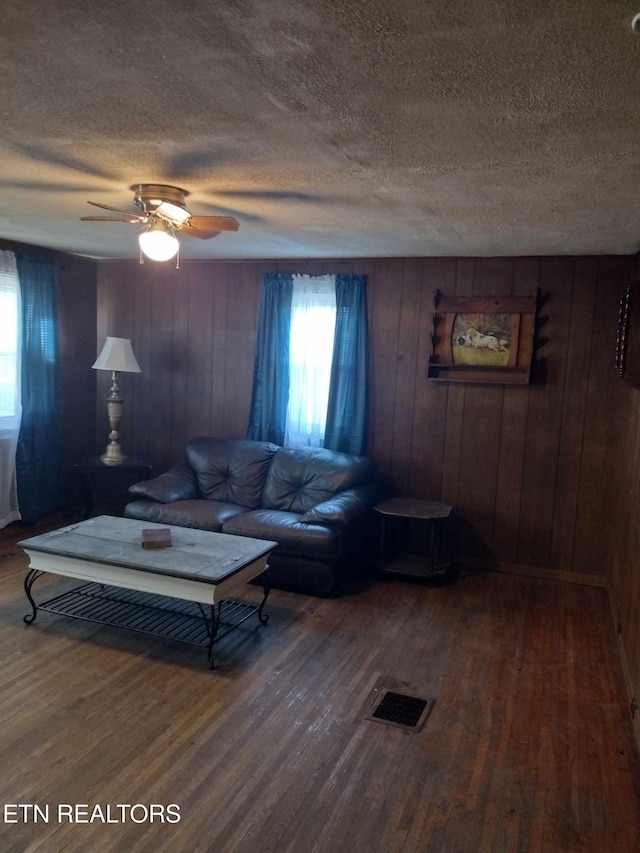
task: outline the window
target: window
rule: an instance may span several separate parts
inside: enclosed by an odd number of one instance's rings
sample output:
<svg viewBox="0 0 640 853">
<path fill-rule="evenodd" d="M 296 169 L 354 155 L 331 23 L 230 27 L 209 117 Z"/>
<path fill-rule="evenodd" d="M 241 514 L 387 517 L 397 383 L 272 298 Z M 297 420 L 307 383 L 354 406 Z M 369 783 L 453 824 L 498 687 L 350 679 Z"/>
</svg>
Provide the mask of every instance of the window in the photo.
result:
<svg viewBox="0 0 640 853">
<path fill-rule="evenodd" d="M 313 277 L 296 274 L 293 278 L 289 350 L 290 383 L 286 422 L 286 445 L 322 447 L 324 442 L 333 353 L 336 316 L 335 276 Z"/>
<path fill-rule="evenodd" d="M 20 295 L 19 282 L 14 255 L 9 252 L 0 252 L 0 430 L 13 430 L 19 425 L 20 411 L 19 331 L 20 327 Z"/>
<path fill-rule="evenodd" d="M 16 472 L 16 450 L 21 418 L 21 294 L 15 256 L 10 252 L 0 251 L 0 529 L 21 517 L 18 508 Z"/>
<path fill-rule="evenodd" d="M 247 433 L 249 439 L 282 445 L 319 447 L 362 456 L 366 449 L 368 351 L 366 277 L 358 274 L 341 274 L 313 277 L 279 273 L 264 273 L 259 312 L 252 394 Z"/>
</svg>

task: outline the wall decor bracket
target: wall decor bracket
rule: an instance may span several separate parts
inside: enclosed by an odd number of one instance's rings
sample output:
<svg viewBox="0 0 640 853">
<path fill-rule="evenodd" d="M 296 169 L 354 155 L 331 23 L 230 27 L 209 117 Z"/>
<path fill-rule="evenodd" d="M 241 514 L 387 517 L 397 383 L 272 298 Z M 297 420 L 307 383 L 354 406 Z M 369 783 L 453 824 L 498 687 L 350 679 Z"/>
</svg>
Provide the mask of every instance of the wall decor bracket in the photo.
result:
<svg viewBox="0 0 640 853">
<path fill-rule="evenodd" d="M 434 320 L 431 355 L 428 366 L 428 378 L 435 380 L 453 382 L 516 384 L 528 384 L 530 379 L 538 293 L 528 296 L 484 296 L 466 297 L 448 296 L 436 290 L 434 296 Z"/>
</svg>

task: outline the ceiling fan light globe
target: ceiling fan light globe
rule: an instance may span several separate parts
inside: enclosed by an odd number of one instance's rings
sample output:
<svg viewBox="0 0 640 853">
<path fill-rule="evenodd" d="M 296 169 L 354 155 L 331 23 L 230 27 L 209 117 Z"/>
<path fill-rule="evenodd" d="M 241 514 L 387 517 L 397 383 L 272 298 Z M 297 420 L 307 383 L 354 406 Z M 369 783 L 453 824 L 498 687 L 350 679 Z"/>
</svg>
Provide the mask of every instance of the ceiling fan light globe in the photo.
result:
<svg viewBox="0 0 640 853">
<path fill-rule="evenodd" d="M 176 237 L 166 231 L 157 229 L 146 231 L 140 234 L 138 239 L 141 251 L 147 257 L 152 260 L 161 262 L 170 260 L 177 254 L 179 247 L 179 243 Z"/>
</svg>

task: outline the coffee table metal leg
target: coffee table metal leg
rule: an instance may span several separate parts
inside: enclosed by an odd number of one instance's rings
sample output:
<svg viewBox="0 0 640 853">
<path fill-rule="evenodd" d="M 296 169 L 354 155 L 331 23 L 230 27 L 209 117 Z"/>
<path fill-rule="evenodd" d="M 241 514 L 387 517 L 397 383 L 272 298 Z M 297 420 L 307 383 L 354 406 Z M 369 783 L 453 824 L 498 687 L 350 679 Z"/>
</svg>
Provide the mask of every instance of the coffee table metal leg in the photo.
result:
<svg viewBox="0 0 640 853">
<path fill-rule="evenodd" d="M 258 618 L 261 624 L 267 624 L 269 620 L 269 614 L 263 614 L 263 609 L 271 590 L 272 584 L 271 576 L 268 567 L 263 573 L 262 577 L 263 579 L 263 589 L 264 595 L 258 609 Z"/>
<path fill-rule="evenodd" d="M 25 578 L 24 585 L 24 589 L 27 597 L 32 607 L 32 614 L 28 614 L 23 617 L 25 624 L 30 625 L 35 621 L 37 614 L 37 606 L 31 594 L 32 587 L 35 582 L 43 573 L 41 570 L 30 569 Z"/>
<path fill-rule="evenodd" d="M 208 657 L 208 663 L 209 669 L 215 669 L 214 660 L 213 649 L 218 629 L 220 618 L 219 619 L 220 604 L 213 604 L 211 607 L 211 620 L 207 622 L 209 634 Z"/>
<path fill-rule="evenodd" d="M 270 572 L 264 570 L 262 579 L 263 591 L 263 597 L 259 605 L 249 607 L 248 612 L 233 624 L 222 623 L 222 601 L 210 606 L 210 617 L 208 617 L 205 608 L 199 604 L 205 623 L 208 637 L 208 663 L 210 670 L 215 668 L 213 648 L 217 638 L 220 626 L 223 625 L 227 629 L 219 636 L 223 637 L 255 614 L 257 614 L 260 623 L 264 625 L 269 622 L 269 615 L 262 612 L 272 587 Z M 227 601 L 225 604 L 238 606 L 239 602 Z"/>
</svg>

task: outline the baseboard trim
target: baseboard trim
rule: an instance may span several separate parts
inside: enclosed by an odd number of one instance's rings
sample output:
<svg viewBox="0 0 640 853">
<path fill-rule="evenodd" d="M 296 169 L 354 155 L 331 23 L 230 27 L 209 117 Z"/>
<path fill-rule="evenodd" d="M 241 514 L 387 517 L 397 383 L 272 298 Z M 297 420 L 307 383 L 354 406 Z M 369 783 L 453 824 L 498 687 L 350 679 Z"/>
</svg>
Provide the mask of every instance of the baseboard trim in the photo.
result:
<svg viewBox="0 0 640 853">
<path fill-rule="evenodd" d="M 455 560 L 461 567 L 533 577 L 542 579 L 573 583 L 581 585 L 603 588 L 608 587 L 606 578 L 593 574 L 551 569 L 538 566 L 500 561 L 494 561 L 464 556 L 460 556 Z"/>
</svg>

